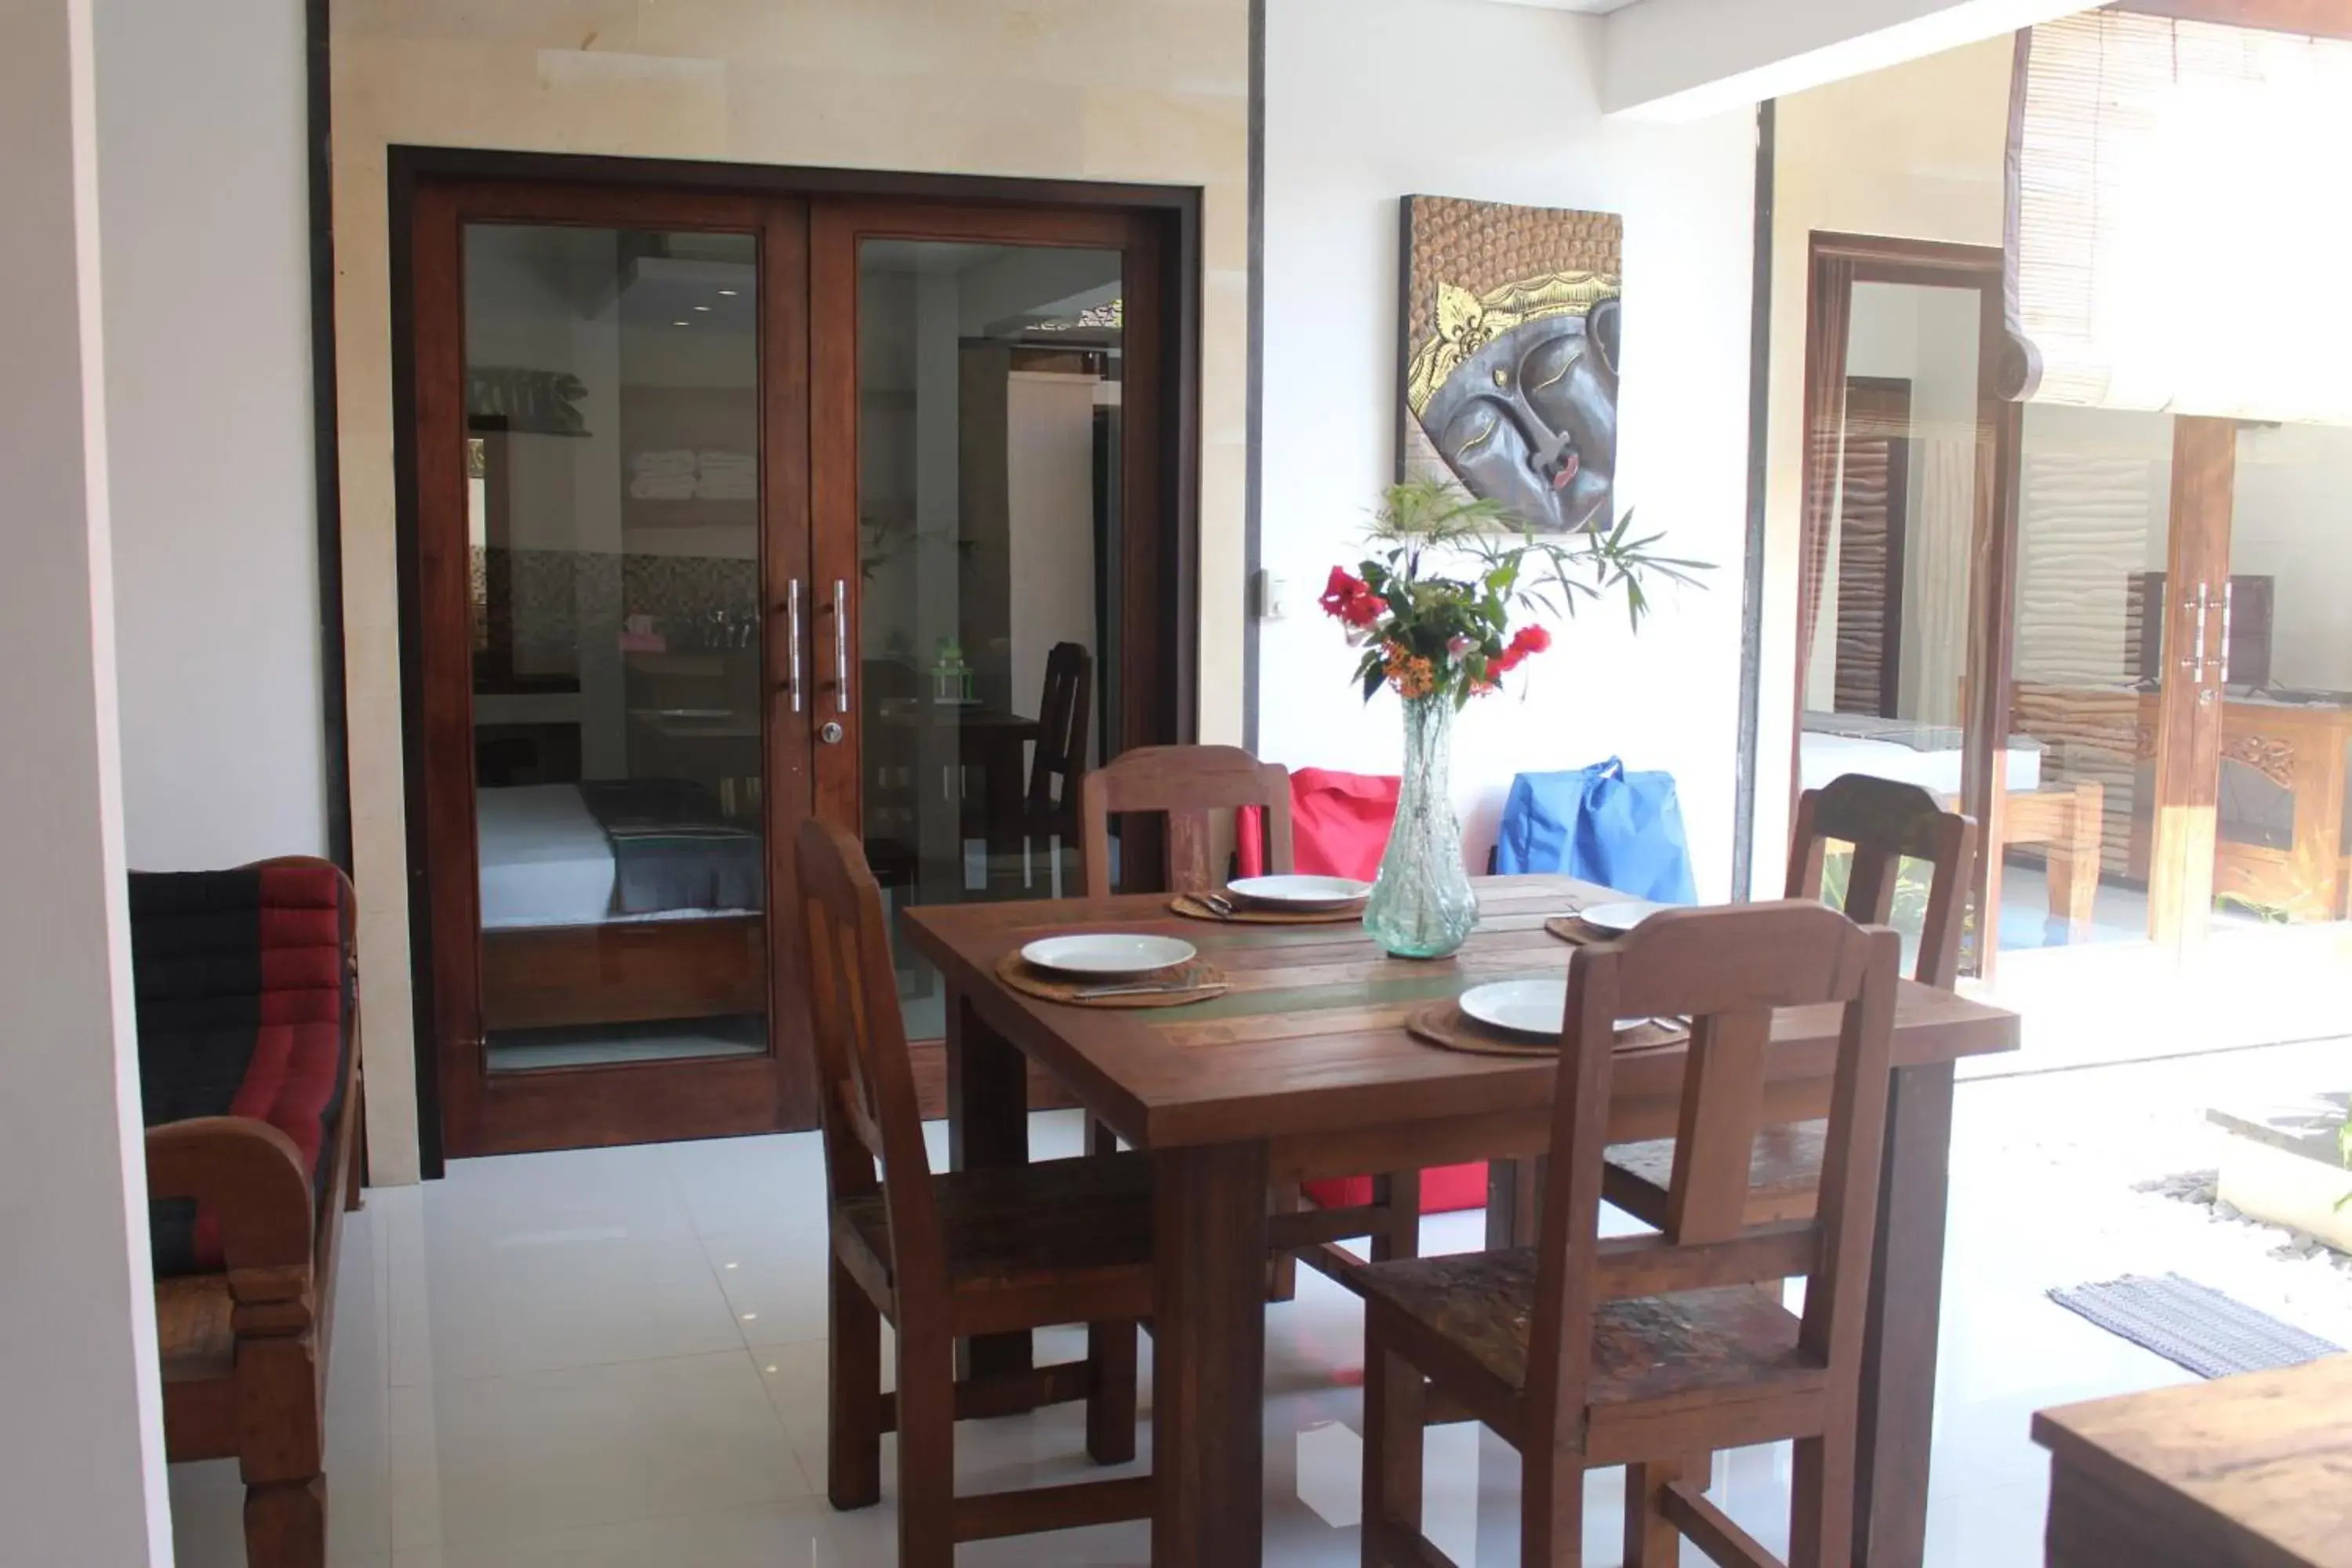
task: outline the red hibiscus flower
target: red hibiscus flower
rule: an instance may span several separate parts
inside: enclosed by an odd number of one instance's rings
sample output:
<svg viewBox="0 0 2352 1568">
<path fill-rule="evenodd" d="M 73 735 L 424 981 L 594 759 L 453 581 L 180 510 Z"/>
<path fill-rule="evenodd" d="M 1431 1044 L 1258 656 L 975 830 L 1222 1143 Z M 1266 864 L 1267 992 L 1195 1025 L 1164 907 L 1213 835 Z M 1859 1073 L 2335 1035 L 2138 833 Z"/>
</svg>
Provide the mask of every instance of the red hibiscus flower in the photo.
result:
<svg viewBox="0 0 2352 1568">
<path fill-rule="evenodd" d="M 1486 668 L 1490 678 L 1496 678 L 1513 670 L 1529 656 L 1548 650 L 1552 641 L 1547 628 L 1538 625 L 1530 625 L 1521 628 L 1512 636 L 1503 651 L 1488 660 Z"/>
<path fill-rule="evenodd" d="M 1335 566 L 1331 571 L 1326 588 L 1318 602 L 1326 613 L 1354 627 L 1366 627 L 1375 621 L 1388 609 L 1384 600 L 1370 592 L 1365 582 Z"/>
</svg>

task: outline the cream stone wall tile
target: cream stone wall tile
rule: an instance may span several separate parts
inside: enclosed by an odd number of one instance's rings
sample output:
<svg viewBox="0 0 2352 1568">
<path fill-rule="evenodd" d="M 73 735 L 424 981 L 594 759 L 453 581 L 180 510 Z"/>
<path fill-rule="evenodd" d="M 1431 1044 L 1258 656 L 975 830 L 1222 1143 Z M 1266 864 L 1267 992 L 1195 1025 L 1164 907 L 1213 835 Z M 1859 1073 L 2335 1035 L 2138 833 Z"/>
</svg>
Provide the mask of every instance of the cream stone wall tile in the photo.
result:
<svg viewBox="0 0 2352 1568">
<path fill-rule="evenodd" d="M 1201 416 L 1203 442 L 1246 440 L 1247 312 L 1248 277 L 1245 271 L 1213 271 L 1203 277 L 1202 366 L 1202 399 Z"/>
<path fill-rule="evenodd" d="M 560 44 L 574 47 L 602 46 L 625 49 L 635 42 L 641 11 L 663 12 L 668 6 L 646 7 L 640 0 L 531 0 L 528 5 L 499 0 L 334 0 L 331 16 L 335 38 L 465 39 L 483 43 Z"/>
<path fill-rule="evenodd" d="M 1202 520 L 1199 572 L 1199 732 L 1203 742 L 1239 744 L 1243 737 L 1243 698 L 1244 584 L 1245 563 L 1246 447 L 1244 442 L 1203 441 L 1201 457 L 1199 495 Z"/>
<path fill-rule="evenodd" d="M 1095 87 L 1087 88 L 1085 174 L 1091 178 L 1198 183 L 1206 172 L 1245 169 L 1247 155 L 1247 107 L 1245 96 L 1212 95 Z"/>
<path fill-rule="evenodd" d="M 1084 94 L 1076 89 L 1031 85 L 1009 91 L 1003 82 L 954 77 L 914 82 L 863 70 L 832 70 L 742 61 L 730 67 L 729 156 L 753 161 L 937 172 L 1064 177 L 1078 173 L 1075 152 L 1082 143 Z"/>
<path fill-rule="evenodd" d="M 1203 181 L 1202 202 L 1202 265 L 1207 270 L 1246 270 L 1248 264 L 1247 187 L 1245 179 Z"/>
<path fill-rule="evenodd" d="M 727 147 L 727 71 L 720 60 L 542 47 L 534 59 L 542 97 L 530 121 L 535 145 L 580 152 L 656 157 L 718 157 Z"/>
</svg>

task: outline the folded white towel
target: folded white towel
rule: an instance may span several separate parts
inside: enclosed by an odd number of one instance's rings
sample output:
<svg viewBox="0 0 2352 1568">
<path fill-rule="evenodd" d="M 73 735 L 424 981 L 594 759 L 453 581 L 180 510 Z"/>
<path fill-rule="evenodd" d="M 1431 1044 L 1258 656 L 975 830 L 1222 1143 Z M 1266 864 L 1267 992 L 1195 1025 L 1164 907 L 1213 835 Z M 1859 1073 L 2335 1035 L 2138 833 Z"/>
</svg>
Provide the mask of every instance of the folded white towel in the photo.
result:
<svg viewBox="0 0 2352 1568">
<path fill-rule="evenodd" d="M 754 469 L 756 466 L 756 456 L 725 449 L 705 449 L 696 454 L 698 469 L 706 477 L 716 474 Z"/>
<path fill-rule="evenodd" d="M 728 475 L 712 476 L 707 474 L 695 484 L 693 492 L 698 500 L 756 500 L 760 491 L 755 472 L 747 471 L 739 477 Z"/>
<path fill-rule="evenodd" d="M 632 472 L 639 476 L 650 478 L 680 476 L 692 476 L 696 468 L 696 453 L 688 449 L 667 449 L 638 452 L 631 460 Z"/>
<path fill-rule="evenodd" d="M 674 475 L 640 475 L 632 480 L 628 493 L 633 499 L 650 500 L 681 500 L 693 499 L 697 492 L 697 481 L 691 474 Z"/>
</svg>

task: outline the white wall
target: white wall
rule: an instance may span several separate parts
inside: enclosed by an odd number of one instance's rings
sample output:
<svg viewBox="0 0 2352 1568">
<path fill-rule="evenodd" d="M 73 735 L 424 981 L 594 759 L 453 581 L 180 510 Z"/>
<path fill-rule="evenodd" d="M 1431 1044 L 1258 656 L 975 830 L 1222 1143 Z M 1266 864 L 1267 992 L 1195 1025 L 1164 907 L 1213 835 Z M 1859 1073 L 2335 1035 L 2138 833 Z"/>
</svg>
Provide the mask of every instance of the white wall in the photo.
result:
<svg viewBox="0 0 2352 1568">
<path fill-rule="evenodd" d="M 109 260 L 104 305 L 127 828 L 131 863 L 149 868 L 194 868 L 326 848 L 311 404 L 303 15 L 299 4 L 160 5 L 116 0 L 97 8 L 101 221 Z"/>
<path fill-rule="evenodd" d="M 1617 495 L 1680 553 L 1717 563 L 1710 591 L 1673 593 L 1636 640 L 1615 607 L 1576 622 L 1512 689 L 1475 704 L 1457 730 L 1454 777 L 1477 865 L 1513 773 L 1577 766 L 1612 754 L 1677 775 L 1702 897 L 1727 892 L 1734 813 L 1742 545 L 1746 510 L 1754 121 L 1748 111 L 1678 127 L 1601 121 L 1595 94 L 1599 19 L 1480 0 L 1276 0 L 1267 14 L 1262 553 L 1266 567 L 1287 583 L 1286 618 L 1263 626 L 1259 689 L 1261 751 L 1282 763 L 1395 773 L 1402 742 L 1398 708 L 1385 692 L 1366 710 L 1349 687 L 1353 654 L 1314 602 L 1330 565 L 1360 559 L 1359 532 L 1392 469 L 1398 321 L 1398 198 L 1411 193 L 1618 212 L 1625 217 L 1624 365 Z M 1476 39 L 1476 85 L 1460 115 L 1443 110 L 1456 40 Z"/>
<path fill-rule="evenodd" d="M 109 543 L 89 0 L 13 0 L 0 10 L 0 455 L 8 568 L 0 574 L 0 858 L 15 894 L 0 909 L 0 1563 L 128 1566 L 171 1562 L 135 1058 L 131 1031 Z"/>
</svg>

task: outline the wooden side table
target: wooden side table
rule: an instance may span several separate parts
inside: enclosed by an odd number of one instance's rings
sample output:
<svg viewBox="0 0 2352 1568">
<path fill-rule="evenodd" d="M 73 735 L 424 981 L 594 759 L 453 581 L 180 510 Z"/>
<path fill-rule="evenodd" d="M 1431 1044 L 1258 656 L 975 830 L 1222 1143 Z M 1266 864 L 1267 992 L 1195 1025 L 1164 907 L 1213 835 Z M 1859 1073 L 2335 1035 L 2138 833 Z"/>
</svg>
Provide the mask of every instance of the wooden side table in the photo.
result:
<svg viewBox="0 0 2352 1568">
<path fill-rule="evenodd" d="M 2285 1369 L 2042 1411 L 2033 1418 L 2032 1437 L 2051 1451 L 2053 1467 L 2045 1563 L 2055 1568 L 2352 1568 L 2352 1354 Z"/>
</svg>

